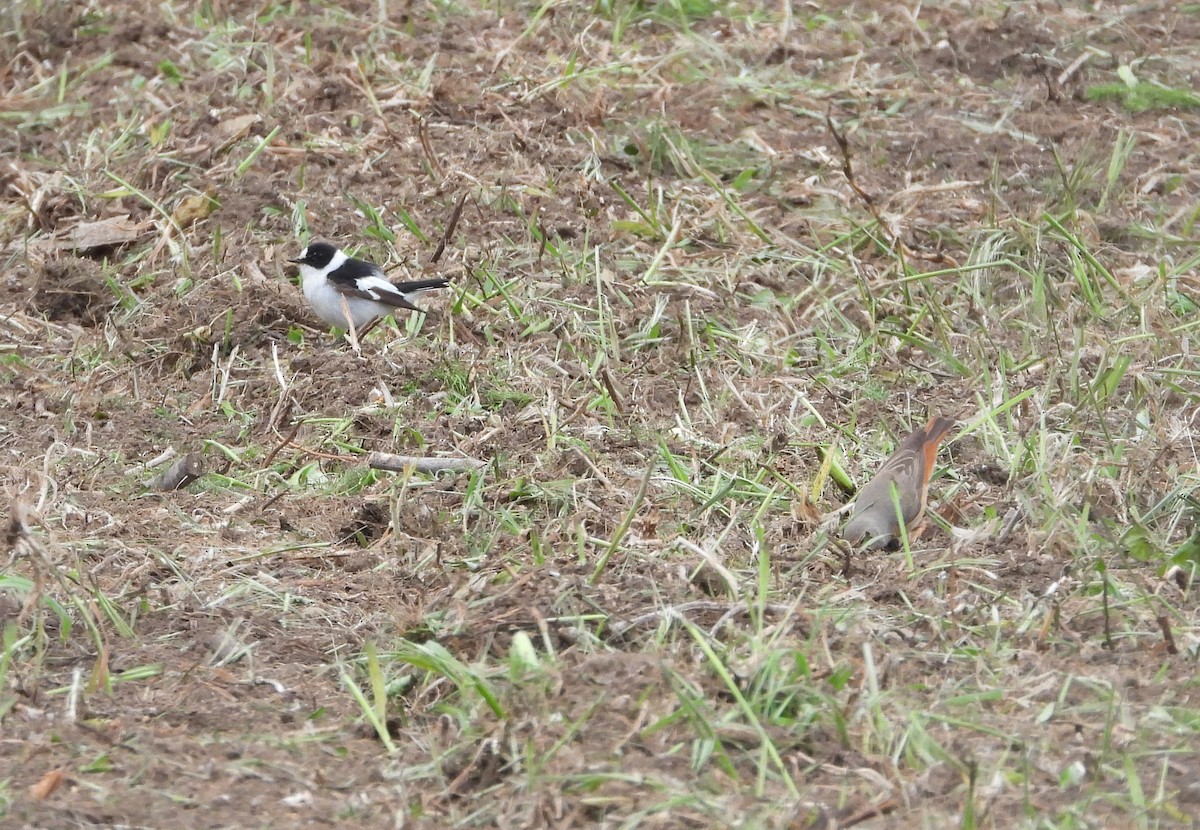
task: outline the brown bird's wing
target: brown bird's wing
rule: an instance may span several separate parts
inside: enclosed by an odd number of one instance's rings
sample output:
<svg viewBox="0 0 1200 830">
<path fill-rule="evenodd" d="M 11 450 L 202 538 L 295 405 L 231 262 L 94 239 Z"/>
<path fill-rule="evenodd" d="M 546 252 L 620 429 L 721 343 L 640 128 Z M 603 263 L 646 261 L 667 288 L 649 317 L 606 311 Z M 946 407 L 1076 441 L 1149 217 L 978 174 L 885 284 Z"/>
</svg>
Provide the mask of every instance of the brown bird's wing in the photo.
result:
<svg viewBox="0 0 1200 830">
<path fill-rule="evenodd" d="M 923 504 L 920 494 L 925 473 L 925 430 L 918 429 L 905 438 L 894 453 L 885 462 L 875 477 L 864 489 L 864 495 L 870 490 L 877 489 L 881 491 L 876 497 L 881 497 L 887 504 L 887 509 L 895 513 L 891 492 L 891 483 L 895 481 L 903 520 L 906 525 L 918 514 Z"/>
</svg>

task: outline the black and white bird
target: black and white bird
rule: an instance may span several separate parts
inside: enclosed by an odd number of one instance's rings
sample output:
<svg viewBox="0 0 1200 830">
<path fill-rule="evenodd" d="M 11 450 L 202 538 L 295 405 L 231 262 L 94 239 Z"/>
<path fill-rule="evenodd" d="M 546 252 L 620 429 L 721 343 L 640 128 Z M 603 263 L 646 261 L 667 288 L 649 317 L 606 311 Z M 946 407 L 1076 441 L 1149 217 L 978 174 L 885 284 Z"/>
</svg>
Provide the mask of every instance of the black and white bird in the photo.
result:
<svg viewBox="0 0 1200 830">
<path fill-rule="evenodd" d="M 425 313 L 413 300 L 425 291 L 449 287 L 449 281 L 443 278 L 398 282 L 388 280 L 383 270 L 373 263 L 351 257 L 332 244 L 319 241 L 308 245 L 297 258 L 289 261 L 298 265 L 305 296 L 320 319 L 329 325 L 349 330 L 352 344 L 357 345 L 357 337 L 365 334 L 380 320 L 400 308 Z"/>
</svg>

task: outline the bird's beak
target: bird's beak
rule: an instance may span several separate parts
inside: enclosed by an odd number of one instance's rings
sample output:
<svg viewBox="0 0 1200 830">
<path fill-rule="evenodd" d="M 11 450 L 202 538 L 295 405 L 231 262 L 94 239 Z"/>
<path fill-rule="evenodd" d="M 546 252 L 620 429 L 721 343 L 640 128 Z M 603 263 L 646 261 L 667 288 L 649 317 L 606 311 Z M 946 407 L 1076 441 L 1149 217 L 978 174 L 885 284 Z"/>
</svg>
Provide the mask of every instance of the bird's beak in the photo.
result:
<svg viewBox="0 0 1200 830">
<path fill-rule="evenodd" d="M 287 260 L 290 263 L 299 264 L 304 262 L 304 260 L 300 258 L 296 258 Z"/>
</svg>

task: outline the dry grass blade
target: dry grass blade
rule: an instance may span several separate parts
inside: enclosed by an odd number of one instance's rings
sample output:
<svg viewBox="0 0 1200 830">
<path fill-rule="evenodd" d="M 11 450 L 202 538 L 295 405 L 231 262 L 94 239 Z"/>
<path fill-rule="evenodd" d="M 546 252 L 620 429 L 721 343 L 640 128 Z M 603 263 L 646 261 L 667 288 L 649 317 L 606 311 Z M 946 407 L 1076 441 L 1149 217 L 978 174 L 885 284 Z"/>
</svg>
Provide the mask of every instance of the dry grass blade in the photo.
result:
<svg viewBox="0 0 1200 830">
<path fill-rule="evenodd" d="M 433 473 L 445 471 L 454 471 L 459 472 L 475 470 L 486 466 L 488 462 L 469 458 L 421 457 L 378 452 L 371 452 L 367 458 L 367 465 L 373 469 L 395 472 L 411 471 L 421 473 Z"/>
</svg>

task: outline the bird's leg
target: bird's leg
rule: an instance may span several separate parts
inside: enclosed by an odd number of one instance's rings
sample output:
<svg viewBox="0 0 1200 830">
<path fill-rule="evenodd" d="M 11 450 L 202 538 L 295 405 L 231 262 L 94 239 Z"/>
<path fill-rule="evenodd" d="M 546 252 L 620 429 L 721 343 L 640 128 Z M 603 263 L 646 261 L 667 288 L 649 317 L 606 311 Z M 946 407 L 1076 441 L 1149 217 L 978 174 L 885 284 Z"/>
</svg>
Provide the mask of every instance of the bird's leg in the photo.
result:
<svg viewBox="0 0 1200 830">
<path fill-rule="evenodd" d="M 377 317 L 377 318 L 368 323 L 357 333 L 360 338 L 366 338 L 364 337 L 385 318 L 383 317 Z"/>
<path fill-rule="evenodd" d="M 356 355 L 361 357 L 361 348 L 352 316 L 349 308 L 347 299 L 345 295 L 340 295 L 339 299 L 342 311 L 348 325 L 348 338 L 351 346 Z"/>
</svg>

